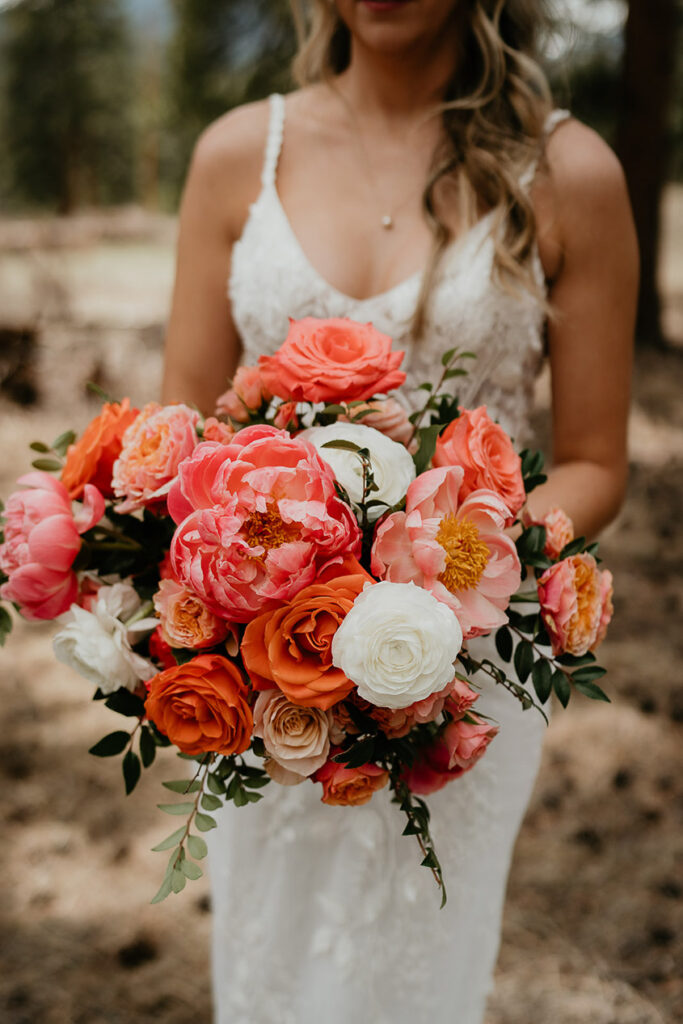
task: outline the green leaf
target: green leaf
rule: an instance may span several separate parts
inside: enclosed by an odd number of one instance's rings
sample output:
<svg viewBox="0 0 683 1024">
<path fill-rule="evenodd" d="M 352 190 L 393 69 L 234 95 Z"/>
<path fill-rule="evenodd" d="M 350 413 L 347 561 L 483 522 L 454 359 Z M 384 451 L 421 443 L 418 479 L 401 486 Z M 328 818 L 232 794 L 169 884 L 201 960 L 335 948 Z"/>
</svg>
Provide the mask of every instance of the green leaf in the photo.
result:
<svg viewBox="0 0 683 1024">
<path fill-rule="evenodd" d="M 604 691 L 599 686 L 589 681 L 577 681 L 574 676 L 573 682 L 577 691 L 591 699 L 611 703 L 610 699 Z"/>
<path fill-rule="evenodd" d="M 154 852 L 161 852 L 176 846 L 184 836 L 186 830 L 185 826 L 178 829 L 164 840 L 151 849 Z"/>
<path fill-rule="evenodd" d="M 192 861 L 186 860 L 182 860 L 180 866 L 183 873 L 189 880 L 197 880 L 202 877 L 203 873 L 200 867 Z"/>
<path fill-rule="evenodd" d="M 171 876 L 167 875 L 164 879 L 157 893 L 151 901 L 152 904 L 156 904 L 161 902 L 169 896 L 171 892 Z"/>
<path fill-rule="evenodd" d="M 189 835 L 187 838 L 187 844 L 190 855 L 196 859 L 201 859 L 207 856 L 208 850 L 206 842 L 200 836 Z"/>
<path fill-rule="evenodd" d="M 437 438 L 441 429 L 441 424 L 435 424 L 418 430 L 419 442 L 419 447 L 417 452 L 413 457 L 416 469 L 416 474 L 419 475 L 426 470 L 431 460 L 435 450 Z"/>
<path fill-rule="evenodd" d="M 512 636 L 508 628 L 504 626 L 499 628 L 495 635 L 495 643 L 498 654 L 504 662 L 509 662 L 512 656 L 513 644 Z"/>
<path fill-rule="evenodd" d="M 321 447 L 347 451 L 357 453 L 359 453 L 364 450 L 358 445 L 350 441 L 340 439 L 329 441 L 324 443 Z"/>
<path fill-rule="evenodd" d="M 539 473 L 524 479 L 525 490 L 527 494 L 534 490 L 536 487 L 541 485 L 547 481 L 547 475 L 545 474 Z"/>
<path fill-rule="evenodd" d="M 517 646 L 514 653 L 514 666 L 520 682 L 524 683 L 528 677 L 532 669 L 534 662 L 534 654 L 532 645 L 527 641 L 521 641 Z"/>
<path fill-rule="evenodd" d="M 458 377 L 467 376 L 467 371 L 462 368 L 450 368 L 444 373 L 443 377 L 444 381 Z"/>
<path fill-rule="evenodd" d="M 585 537 L 578 537 L 564 546 L 560 554 L 560 561 L 575 554 L 581 553 L 584 549 L 586 542 Z"/>
<path fill-rule="evenodd" d="M 417 390 L 424 390 L 430 393 L 433 391 L 433 384 L 428 382 L 424 382 L 418 386 Z"/>
<path fill-rule="evenodd" d="M 553 688 L 562 706 L 566 708 L 570 699 L 571 691 L 569 682 L 563 672 L 557 670 L 553 673 L 552 680 Z"/>
<path fill-rule="evenodd" d="M 145 706 L 143 701 L 134 694 L 124 688 L 121 688 L 109 696 L 104 703 L 106 707 L 114 711 L 127 717 L 142 717 L 145 712 Z"/>
<path fill-rule="evenodd" d="M 542 705 L 548 700 L 552 691 L 552 669 L 550 664 L 546 659 L 542 658 L 533 665 L 531 676 L 534 688 L 539 701 Z"/>
<path fill-rule="evenodd" d="M 110 403 L 114 402 L 114 400 L 107 392 L 102 389 L 100 385 L 92 381 L 86 381 L 86 388 L 93 393 L 97 395 L 105 402 Z"/>
<path fill-rule="evenodd" d="M 72 430 L 68 430 L 59 435 L 52 443 L 52 449 L 61 455 L 65 455 L 68 448 L 76 439 L 76 433 Z"/>
<path fill-rule="evenodd" d="M 130 734 L 124 731 L 115 731 L 106 736 L 89 749 L 89 753 L 99 757 L 108 757 L 117 755 L 123 751 L 130 740 Z"/>
<path fill-rule="evenodd" d="M 412 820 L 408 820 L 408 821 L 402 833 L 403 836 L 417 835 L 421 834 L 421 829 Z"/>
<path fill-rule="evenodd" d="M 195 817 L 195 826 L 202 832 L 206 832 L 218 826 L 215 819 L 209 815 L 198 812 Z"/>
<path fill-rule="evenodd" d="M 247 802 L 254 803 L 260 801 L 263 797 L 263 795 L 259 793 L 243 791 Z"/>
<path fill-rule="evenodd" d="M 213 793 L 217 795 L 223 795 L 226 791 L 226 787 L 223 781 L 213 774 L 211 772 L 207 777 L 207 788 Z"/>
<path fill-rule="evenodd" d="M 346 410 L 343 405 L 337 404 L 331 404 L 325 406 L 321 411 L 321 415 L 329 415 L 340 416 L 345 414 Z"/>
<path fill-rule="evenodd" d="M 13 627 L 13 619 L 5 608 L 0 607 L 0 646 L 3 646 L 8 635 L 10 634 Z"/>
<path fill-rule="evenodd" d="M 350 768 L 359 767 L 372 760 L 375 752 L 375 746 L 376 740 L 372 737 L 367 737 L 355 743 L 350 747 L 336 755 L 333 759 L 336 762 Z"/>
<path fill-rule="evenodd" d="M 596 659 L 595 655 L 589 652 L 584 655 L 579 656 L 566 653 L 559 656 L 556 660 L 561 664 L 568 667 L 577 667 L 595 663 Z"/>
<path fill-rule="evenodd" d="M 439 869 L 439 863 L 436 855 L 433 850 L 430 850 L 421 862 L 421 866 L 425 866 L 434 869 Z"/>
<path fill-rule="evenodd" d="M 186 878 L 183 872 L 179 867 L 173 870 L 171 877 L 171 888 L 174 893 L 178 894 L 185 888 L 186 882 Z"/>
<path fill-rule="evenodd" d="M 39 441 L 35 441 L 30 444 L 30 449 L 36 452 L 41 453 L 48 453 L 50 450 L 49 446 Z"/>
<path fill-rule="evenodd" d="M 219 809 L 222 805 L 222 801 L 216 796 L 206 793 L 201 798 L 201 804 L 204 809 L 208 811 L 214 811 Z"/>
<path fill-rule="evenodd" d="M 176 665 L 184 665 L 191 661 L 196 655 L 194 650 L 183 648 L 172 648 L 171 652 L 176 662 Z"/>
<path fill-rule="evenodd" d="M 182 803 L 166 804 L 157 804 L 157 807 L 164 812 L 173 815 L 186 815 L 192 812 L 194 805 L 192 802 L 180 802 Z"/>
<path fill-rule="evenodd" d="M 127 795 L 132 792 L 140 779 L 141 771 L 141 765 L 139 757 L 132 750 L 128 750 L 125 755 L 122 764 L 122 769 L 124 778 L 126 793 Z"/>
<path fill-rule="evenodd" d="M 600 678 L 606 674 L 606 670 L 602 667 L 597 665 L 592 665 L 579 668 L 572 673 L 572 680 L 575 686 L 585 683 L 589 683 Z"/>
<path fill-rule="evenodd" d="M 150 729 L 146 726 L 141 729 L 139 744 L 140 755 L 142 763 L 145 768 L 149 767 L 154 761 L 156 754 L 156 743 L 153 735 Z"/>
<path fill-rule="evenodd" d="M 235 806 L 240 807 L 245 806 L 249 802 L 246 790 L 240 785 L 234 790 L 234 794 L 232 798 Z"/>
<path fill-rule="evenodd" d="M 265 775 L 260 775 L 262 776 L 247 777 L 243 779 L 243 785 L 249 788 L 261 788 L 269 784 L 270 780 L 269 776 Z"/>
<path fill-rule="evenodd" d="M 58 460 L 47 458 L 39 458 L 32 461 L 31 466 L 38 470 L 49 472 L 56 472 L 62 470 L 62 465 Z"/>
<path fill-rule="evenodd" d="M 163 786 L 171 791 L 185 795 L 198 791 L 202 784 L 197 780 L 183 779 L 185 780 L 174 780 L 161 782 Z"/>
<path fill-rule="evenodd" d="M 455 355 L 457 351 L 457 347 L 454 347 L 447 350 L 442 354 L 441 361 L 442 366 L 446 367 L 451 361 Z"/>
</svg>

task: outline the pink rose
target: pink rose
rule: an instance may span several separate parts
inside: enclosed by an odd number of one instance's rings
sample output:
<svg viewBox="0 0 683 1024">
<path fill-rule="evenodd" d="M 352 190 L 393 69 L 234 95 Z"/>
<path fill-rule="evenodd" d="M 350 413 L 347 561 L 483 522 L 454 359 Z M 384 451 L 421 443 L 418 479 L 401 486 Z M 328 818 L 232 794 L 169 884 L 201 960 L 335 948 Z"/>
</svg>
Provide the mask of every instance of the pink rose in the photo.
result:
<svg viewBox="0 0 683 1024">
<path fill-rule="evenodd" d="M 289 430 L 298 430 L 299 426 L 299 418 L 296 409 L 298 403 L 291 401 L 281 403 L 274 416 L 274 425 L 280 429 Z"/>
<path fill-rule="evenodd" d="M 409 419 L 408 414 L 401 404 L 393 398 L 375 400 L 360 406 L 355 406 L 348 410 L 348 415 L 339 417 L 339 421 L 348 422 L 354 421 L 375 429 L 396 442 L 408 446 L 415 430 Z M 361 419 L 355 419 L 359 414 L 365 412 Z"/>
<path fill-rule="evenodd" d="M 22 613 L 27 619 L 52 619 L 66 611 L 78 598 L 78 580 L 72 566 L 81 546 L 80 535 L 93 527 L 104 515 L 105 502 L 101 494 L 93 485 L 85 484 L 82 503 L 74 513 L 66 486 L 47 473 L 35 471 L 23 476 L 17 481 L 28 489 L 13 493 L 8 500 L 5 512 L 4 542 L 0 547 L 0 569 L 10 578 L 0 589 L 0 596 L 19 605 Z"/>
<path fill-rule="evenodd" d="M 204 441 L 182 465 L 169 495 L 168 508 L 178 526 L 172 541 L 171 556 L 175 577 L 219 616 L 233 622 L 247 622 L 266 609 L 288 600 L 315 579 L 321 569 L 336 556 L 360 553 L 361 534 L 351 509 L 336 496 L 333 473 L 311 445 L 271 426 L 253 426 L 239 432 L 233 444 L 226 446 Z"/>
<path fill-rule="evenodd" d="M 198 412 L 180 404 L 162 407 L 156 403 L 149 403 L 126 430 L 123 436 L 122 449 L 113 469 L 112 485 L 115 495 L 127 499 L 116 508 L 120 512 L 130 512 L 142 506 L 162 501 L 165 497 L 177 472 L 179 464 L 193 451 L 198 441 L 196 427 L 200 417 Z"/>
<path fill-rule="evenodd" d="M 551 641 L 553 654 L 568 653 L 580 656 L 595 648 L 604 635 L 611 616 L 612 575 L 608 571 L 600 572 L 594 558 L 588 554 L 577 554 L 564 559 L 546 570 L 537 582 L 541 614 Z"/>
<path fill-rule="evenodd" d="M 283 768 L 307 778 L 326 762 L 330 748 L 329 731 L 332 716 L 329 711 L 292 704 L 282 692 L 276 689 L 259 692 L 254 709 L 254 735 L 262 739 L 269 756 Z"/>
<path fill-rule="evenodd" d="M 153 599 L 155 609 L 161 621 L 161 630 L 163 638 L 170 646 L 178 648 L 201 648 L 214 646 L 227 638 L 227 628 L 225 622 L 214 614 L 191 592 L 174 580 L 167 578 L 160 581 L 159 588 Z"/>
<path fill-rule="evenodd" d="M 469 710 L 479 697 L 479 694 L 468 684 L 462 680 L 456 678 L 451 692 L 448 697 L 445 703 L 445 710 L 448 712 L 456 719 L 463 717 Z"/>
<path fill-rule="evenodd" d="M 394 709 L 378 707 L 368 704 L 367 713 L 378 722 L 383 732 L 390 738 L 399 738 L 406 735 L 415 725 L 435 721 L 449 702 L 450 696 L 453 692 L 456 681 L 452 680 L 443 689 L 404 708 Z"/>
<path fill-rule="evenodd" d="M 520 458 L 515 452 L 508 434 L 489 418 L 485 405 L 473 410 L 464 410 L 458 418 L 452 421 L 437 441 L 432 463 L 433 467 L 460 466 L 464 472 L 460 495 L 461 501 L 474 491 L 484 489 L 495 492 L 509 509 L 507 525 L 511 524 L 526 499 Z"/>
<path fill-rule="evenodd" d="M 574 530 L 572 521 L 560 507 L 553 507 L 542 517 L 534 517 L 530 510 L 526 510 L 522 516 L 523 526 L 542 525 L 546 530 L 546 541 L 544 552 L 548 558 L 557 559 L 565 545 L 574 539 Z"/>
<path fill-rule="evenodd" d="M 399 387 L 404 383 L 406 374 L 398 369 L 405 353 L 391 350 L 392 340 L 369 324 L 360 324 L 345 318 L 321 319 L 308 317 L 298 321 L 290 320 L 290 328 L 285 342 L 273 356 L 261 356 L 258 361 L 262 377 L 273 394 L 287 400 L 314 402 L 338 402 L 367 399 Z"/>
<path fill-rule="evenodd" d="M 230 444 L 233 440 L 235 436 L 235 431 L 227 424 L 220 421 L 214 417 L 210 417 L 205 420 L 203 430 L 203 436 L 204 440 L 217 442 L 223 444 Z"/>
<path fill-rule="evenodd" d="M 242 366 L 237 369 L 230 388 L 218 398 L 216 405 L 216 413 L 226 415 L 236 422 L 243 423 L 248 423 L 252 413 L 257 412 L 263 404 L 269 402 L 273 396 L 263 379 L 259 367 L 255 366 Z"/>
<path fill-rule="evenodd" d="M 426 795 L 438 791 L 453 779 L 472 769 L 477 762 L 484 754 L 489 744 L 498 732 L 498 728 L 482 721 L 471 721 L 460 719 L 448 724 L 433 744 L 423 748 L 415 762 L 402 776 L 412 793 Z"/>
<path fill-rule="evenodd" d="M 464 472 L 459 466 L 430 470 L 420 475 L 407 490 L 406 511 L 391 514 L 378 526 L 372 550 L 372 572 L 381 579 L 403 583 L 412 582 L 430 591 L 454 611 L 466 638 L 488 633 L 508 621 L 504 611 L 520 583 L 521 569 L 514 542 L 504 533 L 510 510 L 494 492 L 486 490 L 473 491 L 463 501 L 459 498 Z"/>
</svg>

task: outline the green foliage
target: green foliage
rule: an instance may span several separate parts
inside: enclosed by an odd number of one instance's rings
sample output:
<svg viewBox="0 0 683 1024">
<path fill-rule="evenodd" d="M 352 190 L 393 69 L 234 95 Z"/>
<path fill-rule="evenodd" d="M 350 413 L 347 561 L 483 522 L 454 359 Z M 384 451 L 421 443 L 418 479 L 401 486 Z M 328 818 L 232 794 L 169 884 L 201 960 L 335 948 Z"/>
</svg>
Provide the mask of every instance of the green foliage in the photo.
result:
<svg viewBox="0 0 683 1024">
<path fill-rule="evenodd" d="M 4 646 L 6 640 L 12 630 L 13 622 L 9 612 L 4 608 L 0 606 L 0 646 Z"/>
</svg>

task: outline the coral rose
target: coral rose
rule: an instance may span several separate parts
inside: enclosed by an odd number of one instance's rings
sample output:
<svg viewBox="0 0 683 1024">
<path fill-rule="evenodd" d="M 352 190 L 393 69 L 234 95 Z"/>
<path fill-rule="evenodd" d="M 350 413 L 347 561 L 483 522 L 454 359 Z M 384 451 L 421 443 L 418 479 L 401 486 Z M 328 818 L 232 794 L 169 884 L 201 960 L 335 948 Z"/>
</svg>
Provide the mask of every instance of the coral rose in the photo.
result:
<svg viewBox="0 0 683 1024">
<path fill-rule="evenodd" d="M 98 416 L 91 421 L 80 438 L 68 448 L 61 478 L 72 499 L 80 498 L 87 483 L 92 484 L 107 498 L 113 496 L 112 483 L 113 466 L 121 451 L 123 434 L 138 414 L 138 410 L 130 407 L 130 400 L 126 398 L 120 403 L 106 403 Z"/>
<path fill-rule="evenodd" d="M 368 763 L 356 768 L 348 768 L 329 759 L 315 774 L 314 781 L 321 782 L 323 789 L 322 802 L 330 805 L 343 806 L 358 806 L 369 802 L 375 792 L 387 785 L 390 773 L 376 765 Z M 339 751 L 333 748 L 330 755 L 334 756 Z"/>
<path fill-rule="evenodd" d="M 568 557 L 547 569 L 537 581 L 538 592 L 541 614 L 549 636 L 554 654 L 567 653 L 580 656 L 595 648 L 604 636 L 611 614 L 612 577 L 608 570 L 601 573 L 593 556 L 584 553 Z"/>
<path fill-rule="evenodd" d="M 574 537 L 574 529 L 572 521 L 566 513 L 559 507 L 553 507 L 542 518 L 534 517 L 532 512 L 528 510 L 523 513 L 522 520 L 524 526 L 541 525 L 545 527 L 546 533 L 546 542 L 544 548 L 544 552 L 548 558 L 557 559 L 565 545 L 572 541 Z"/>
<path fill-rule="evenodd" d="M 266 612 L 251 621 L 245 629 L 241 647 L 242 657 L 253 687 L 260 690 L 278 687 L 295 704 L 326 710 L 350 693 L 354 685 L 341 670 L 333 665 L 331 647 L 333 637 L 340 623 L 353 606 L 354 600 L 371 578 L 354 558 L 348 557 L 341 566 L 332 566 L 314 583 L 303 589 L 285 605 Z"/>
<path fill-rule="evenodd" d="M 465 638 L 485 634 L 508 622 L 504 610 L 520 584 L 521 568 L 514 543 L 504 531 L 510 512 L 498 495 L 488 490 L 473 491 L 463 501 L 459 498 L 464 472 L 460 467 L 432 469 L 420 475 L 407 489 L 406 511 L 390 514 L 377 529 L 372 550 L 372 572 L 382 579 L 400 583 L 412 582 L 429 591 L 452 609 L 459 621 Z"/>
<path fill-rule="evenodd" d="M 80 536 L 96 524 L 103 517 L 105 506 L 103 496 L 93 485 L 85 484 L 82 504 L 74 513 L 66 486 L 46 472 L 35 471 L 22 476 L 17 482 L 27 488 L 16 492 L 9 497 L 4 513 L 4 541 L 0 546 L 0 568 L 9 578 L 0 589 L 0 597 L 18 604 L 21 612 L 28 619 L 52 619 L 65 612 L 78 600 L 78 579 L 72 567 L 82 543 Z"/>
<path fill-rule="evenodd" d="M 302 777 L 309 777 L 326 762 L 330 748 L 329 732 L 332 714 L 315 708 L 304 708 L 291 703 L 284 694 L 277 690 L 269 690 L 259 694 L 254 709 L 254 735 L 263 740 L 268 756 L 283 768 Z"/>
<path fill-rule="evenodd" d="M 270 426 L 253 426 L 239 432 L 233 444 L 224 446 L 205 441 L 180 468 L 179 477 L 169 495 L 169 511 L 179 525 L 172 540 L 171 557 L 175 577 L 219 616 L 233 622 L 247 622 L 264 611 L 288 600 L 312 582 L 327 563 L 347 553 L 360 554 L 361 535 L 351 509 L 336 495 L 334 475 L 312 446 Z"/>
<path fill-rule="evenodd" d="M 124 433 L 121 452 L 113 467 L 112 485 L 115 494 L 126 499 L 116 509 L 120 512 L 130 512 L 142 506 L 163 501 L 176 475 L 180 463 L 191 454 L 198 442 L 196 428 L 200 418 L 199 413 L 182 404 L 162 407 L 156 403 L 148 403 Z"/>
<path fill-rule="evenodd" d="M 449 782 L 470 770 L 484 754 L 489 744 L 498 732 L 498 728 L 479 720 L 459 719 L 448 724 L 433 743 L 423 748 L 412 766 L 405 771 L 402 777 L 412 792 L 421 795 L 428 795 L 441 789 Z"/>
<path fill-rule="evenodd" d="M 235 430 L 227 424 L 214 417 L 210 417 L 205 420 L 203 428 L 203 440 L 217 442 L 223 444 L 229 444 L 234 440 L 235 434 Z"/>
<path fill-rule="evenodd" d="M 299 429 L 300 423 L 297 411 L 297 402 L 289 401 L 279 405 L 274 416 L 274 425 L 280 429 L 295 431 Z"/>
<path fill-rule="evenodd" d="M 237 667 L 226 658 L 215 654 L 200 655 L 183 665 L 178 665 L 161 672 L 152 679 L 145 707 L 147 716 L 157 727 L 181 752 L 193 755 L 210 752 L 228 755 L 243 753 L 250 745 L 253 726 L 252 714 L 248 701 L 249 691 Z"/>
<path fill-rule="evenodd" d="M 230 388 L 216 400 L 216 413 L 226 415 L 238 423 L 248 423 L 252 414 L 258 411 L 264 403 L 269 402 L 273 396 L 263 379 L 259 367 L 255 366 L 242 366 L 237 369 Z"/>
<path fill-rule="evenodd" d="M 406 376 L 399 368 L 405 353 L 391 350 L 392 340 L 369 324 L 360 324 L 345 318 L 321 319 L 309 317 L 297 321 L 292 319 L 286 340 L 274 355 L 258 357 L 261 376 L 273 394 L 286 400 L 313 402 L 340 402 L 367 399 L 399 387 L 404 383 Z"/>
<path fill-rule="evenodd" d="M 170 646 L 178 648 L 200 648 L 213 646 L 226 639 L 228 630 L 225 621 L 213 614 L 194 594 L 171 578 L 160 580 L 159 588 L 153 599 L 155 609 L 161 620 L 161 631 L 163 637 Z"/>
<path fill-rule="evenodd" d="M 508 508 L 508 517 L 506 525 L 510 525 L 525 501 L 525 492 L 519 455 L 515 452 L 510 437 L 503 429 L 489 418 L 485 405 L 472 410 L 464 410 L 459 417 L 452 421 L 438 439 L 432 462 L 433 467 L 460 466 L 464 472 L 459 498 L 461 502 L 474 491 L 485 489 L 495 492 Z"/>
</svg>

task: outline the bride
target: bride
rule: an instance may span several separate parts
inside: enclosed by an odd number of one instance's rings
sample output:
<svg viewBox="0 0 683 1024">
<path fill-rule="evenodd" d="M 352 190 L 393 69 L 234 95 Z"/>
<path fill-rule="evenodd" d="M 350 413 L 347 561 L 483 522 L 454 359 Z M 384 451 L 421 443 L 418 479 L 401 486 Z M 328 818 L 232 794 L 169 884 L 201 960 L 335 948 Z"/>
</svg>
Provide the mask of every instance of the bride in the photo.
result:
<svg viewBox="0 0 683 1024">
<path fill-rule="evenodd" d="M 404 350 L 409 386 L 434 377 L 443 351 L 455 345 L 476 352 L 469 375 L 457 382 L 461 401 L 467 408 L 483 404 L 519 442 L 527 439 L 534 379 L 547 352 L 552 376 L 553 465 L 547 483 L 532 493 L 534 518 L 559 505 L 571 516 L 577 534 L 593 535 L 614 517 L 622 499 L 626 475 L 625 438 L 637 272 L 636 244 L 623 176 L 615 156 L 593 132 L 553 107 L 532 50 L 544 16 L 542 0 L 316 0 L 295 5 L 302 41 L 295 68 L 300 89 L 231 111 L 208 128 L 197 144 L 182 203 L 175 291 L 168 335 L 163 400 L 193 402 L 208 414 L 241 360 L 248 364 L 282 344 L 290 318 L 344 316 L 374 324 Z M 430 798 L 435 842 L 440 852 L 450 900 L 441 912 L 430 873 L 419 870 L 412 841 L 401 837 L 400 811 L 384 799 L 353 809 L 322 806 L 315 786 L 290 787 L 246 810 L 225 809 L 211 846 L 214 921 L 213 972 L 218 1024 L 418 1024 L 481 1024 L 497 952 L 505 888 L 512 848 L 538 768 L 544 724 L 484 678 L 479 707 L 499 723 L 501 731 L 476 769 Z M 475 656 L 492 656 L 490 640 L 476 640 Z"/>
</svg>

